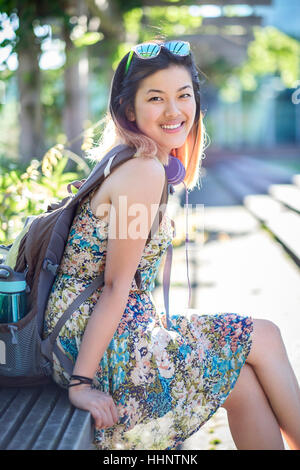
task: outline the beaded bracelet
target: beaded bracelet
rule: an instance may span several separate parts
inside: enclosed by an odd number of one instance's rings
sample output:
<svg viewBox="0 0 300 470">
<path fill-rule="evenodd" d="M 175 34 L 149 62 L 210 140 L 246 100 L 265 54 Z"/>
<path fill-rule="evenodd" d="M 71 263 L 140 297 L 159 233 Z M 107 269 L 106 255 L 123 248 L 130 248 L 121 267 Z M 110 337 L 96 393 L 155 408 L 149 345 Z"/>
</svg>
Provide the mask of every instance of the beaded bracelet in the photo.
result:
<svg viewBox="0 0 300 470">
<path fill-rule="evenodd" d="M 68 388 L 79 385 L 83 384 L 87 384 L 92 385 L 93 381 L 93 379 L 87 377 L 76 375 L 72 375 L 70 379 L 70 381 L 74 379 L 79 381 L 76 383 L 70 384 L 69 382 L 68 387 Z"/>
</svg>

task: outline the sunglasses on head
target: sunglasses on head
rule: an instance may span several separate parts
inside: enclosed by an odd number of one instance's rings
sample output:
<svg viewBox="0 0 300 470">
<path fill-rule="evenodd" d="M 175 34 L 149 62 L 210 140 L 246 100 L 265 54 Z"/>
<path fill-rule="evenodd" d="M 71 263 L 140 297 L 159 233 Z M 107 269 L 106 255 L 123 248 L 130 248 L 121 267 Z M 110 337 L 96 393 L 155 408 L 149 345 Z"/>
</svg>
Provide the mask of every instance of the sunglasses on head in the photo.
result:
<svg viewBox="0 0 300 470">
<path fill-rule="evenodd" d="M 174 40 L 158 44 L 157 43 L 149 42 L 142 43 L 132 47 L 128 57 L 125 69 L 125 75 L 127 74 L 132 58 L 134 52 L 140 59 L 149 59 L 154 58 L 158 56 L 160 52 L 162 47 L 164 47 L 169 50 L 173 54 L 179 56 L 186 56 L 190 54 L 190 43 L 185 41 L 178 41 Z"/>
</svg>

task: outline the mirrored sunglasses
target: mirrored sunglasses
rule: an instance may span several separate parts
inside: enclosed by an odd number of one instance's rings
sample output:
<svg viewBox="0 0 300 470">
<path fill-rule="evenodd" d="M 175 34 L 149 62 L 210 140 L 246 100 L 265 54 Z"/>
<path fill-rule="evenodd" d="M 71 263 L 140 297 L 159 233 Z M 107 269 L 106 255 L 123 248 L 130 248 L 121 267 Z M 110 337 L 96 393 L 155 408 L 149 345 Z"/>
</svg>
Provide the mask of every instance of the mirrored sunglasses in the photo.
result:
<svg viewBox="0 0 300 470">
<path fill-rule="evenodd" d="M 190 43 L 185 41 L 178 41 L 172 40 L 174 41 L 169 41 L 159 44 L 151 42 L 142 43 L 132 47 L 128 57 L 125 69 L 125 75 L 127 74 L 132 58 L 134 52 L 137 56 L 142 59 L 149 59 L 154 58 L 158 56 L 160 52 L 162 47 L 164 47 L 169 50 L 173 54 L 179 56 L 186 56 L 190 54 Z"/>
</svg>

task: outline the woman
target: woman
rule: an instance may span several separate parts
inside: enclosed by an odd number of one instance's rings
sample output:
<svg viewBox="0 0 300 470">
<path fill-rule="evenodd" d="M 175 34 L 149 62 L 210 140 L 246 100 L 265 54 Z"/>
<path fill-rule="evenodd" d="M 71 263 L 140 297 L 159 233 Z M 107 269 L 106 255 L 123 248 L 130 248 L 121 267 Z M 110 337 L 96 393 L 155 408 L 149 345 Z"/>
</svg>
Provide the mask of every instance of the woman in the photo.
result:
<svg viewBox="0 0 300 470">
<path fill-rule="evenodd" d="M 112 80 L 106 135 L 110 138 L 109 147 L 124 142 L 136 148 L 135 157 L 114 170 L 94 193 L 83 201 L 73 222 L 63 260 L 49 299 L 45 327 L 45 335 L 50 333 L 60 316 L 83 286 L 105 268 L 105 285 L 89 298 L 62 328 L 57 344 L 75 363 L 74 376 L 69 377 L 55 357 L 54 378 L 61 386 L 69 386 L 69 399 L 75 406 L 90 411 L 96 423 L 95 443 L 99 449 L 174 449 L 195 432 L 222 406 L 227 410 L 230 429 L 237 449 L 284 449 L 281 430 L 292 449 L 300 449 L 300 396 L 298 384 L 289 362 L 278 328 L 271 322 L 230 313 L 203 315 L 195 309 L 188 318 L 179 313 L 171 315 L 171 326 L 167 328 L 164 316 L 156 311 L 151 294 L 160 261 L 172 239 L 171 221 L 166 214 L 163 218 L 157 236 L 144 246 L 155 215 L 151 209 L 158 206 L 164 185 L 165 169 L 170 153 L 182 162 L 186 170 L 185 183 L 191 189 L 198 179 L 204 136 L 200 107 L 199 80 L 189 44 L 181 41 L 154 42 L 134 47 L 121 61 Z M 136 237 L 126 231 L 126 238 L 119 235 L 132 221 L 129 208 L 140 203 L 148 214 L 144 236 Z M 138 289 L 133 278 L 138 265 L 142 274 L 142 286 Z M 121 197 L 126 197 L 128 212 L 122 211 Z"/>
</svg>

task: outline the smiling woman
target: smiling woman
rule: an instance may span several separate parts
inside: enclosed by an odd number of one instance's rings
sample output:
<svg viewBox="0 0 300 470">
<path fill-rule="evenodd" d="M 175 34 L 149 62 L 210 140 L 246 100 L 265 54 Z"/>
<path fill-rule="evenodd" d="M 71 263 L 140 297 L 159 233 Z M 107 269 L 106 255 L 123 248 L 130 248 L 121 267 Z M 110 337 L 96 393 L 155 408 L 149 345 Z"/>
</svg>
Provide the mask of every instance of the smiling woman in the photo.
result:
<svg viewBox="0 0 300 470">
<path fill-rule="evenodd" d="M 203 150 L 204 132 L 200 107 L 200 85 L 195 63 L 189 48 L 184 41 L 170 41 L 166 43 L 147 43 L 134 48 L 121 61 L 116 70 L 111 87 L 107 129 L 113 130 L 110 147 L 122 142 L 134 147 L 135 156 L 113 169 L 99 188 L 80 203 L 72 225 L 62 261 L 50 295 L 45 316 L 45 336 L 49 335 L 72 300 L 104 270 L 105 284 L 79 307 L 61 329 L 57 339 L 57 347 L 74 362 L 73 376 L 69 375 L 55 355 L 53 379 L 62 386 L 70 387 L 69 398 L 74 405 L 90 411 L 96 423 L 95 442 L 98 449 L 175 449 L 194 433 L 222 406 L 226 408 L 233 437 L 239 449 L 283 449 L 280 427 L 286 433 L 292 448 L 300 448 L 300 410 L 299 387 L 290 365 L 277 327 L 269 322 L 234 313 L 205 314 L 195 309 L 170 314 L 167 322 L 166 314 L 158 312 L 151 296 L 162 257 L 170 248 L 174 234 L 171 221 L 165 213 L 156 236 L 147 241 L 128 232 L 125 238 L 111 235 L 111 230 L 121 217 L 130 227 L 132 209 L 141 205 L 145 210 L 145 235 L 150 231 L 155 214 L 150 207 L 158 207 L 164 188 L 170 160 L 183 170 L 181 174 L 190 189 L 197 179 Z M 104 206 L 113 208 L 107 220 L 97 217 Z M 139 286 L 133 277 L 138 268 L 141 279 Z M 127 200 L 126 210 L 120 205 L 123 196 Z"/>
<path fill-rule="evenodd" d="M 194 122 L 183 123 L 183 132 L 179 134 L 175 133 L 171 136 L 176 138 L 171 145 L 171 154 L 180 160 L 185 167 L 186 173 L 184 181 L 189 189 L 195 187 L 199 180 L 201 161 L 207 140 L 200 103 L 200 83 L 198 71 L 188 45 L 182 41 L 171 41 L 166 43 L 169 47 L 161 47 L 159 54 L 153 47 L 153 42 L 144 49 L 149 54 L 155 51 L 155 56 L 141 58 L 133 52 L 129 67 L 127 67 L 129 57 L 132 51 L 123 58 L 116 70 L 111 87 L 111 93 L 106 125 L 99 145 L 90 152 L 96 159 L 118 143 L 125 143 L 136 148 L 136 155 L 145 158 L 159 156 L 161 162 L 166 166 L 170 149 L 164 145 L 164 139 L 171 134 L 165 131 L 157 141 L 151 138 L 147 124 L 148 114 L 144 117 L 136 110 L 136 105 L 144 103 L 151 115 L 160 111 L 160 120 L 155 124 L 160 126 L 178 124 L 181 117 L 180 125 L 187 118 L 179 114 L 186 109 L 191 114 L 190 108 L 195 108 Z M 156 73 L 162 72 L 164 76 L 160 81 L 160 74 L 155 81 L 146 78 L 155 77 Z M 163 115 L 162 106 L 168 105 L 167 116 Z M 182 103 L 175 113 L 173 108 Z M 176 69 L 176 77 L 171 73 Z M 182 50 L 186 55 L 180 55 Z M 140 116 L 135 116 L 136 112 Z"/>
<path fill-rule="evenodd" d="M 135 123 L 139 130 L 144 134 L 156 142 L 164 153 L 169 156 L 173 148 L 178 148 L 183 146 L 191 130 L 194 123 L 196 111 L 196 105 L 190 73 L 183 66 L 172 65 L 166 69 L 160 70 L 143 80 L 136 94 L 134 104 L 134 110 L 128 111 L 127 115 L 129 120 Z M 165 84 L 162 90 L 161 84 Z"/>
</svg>

